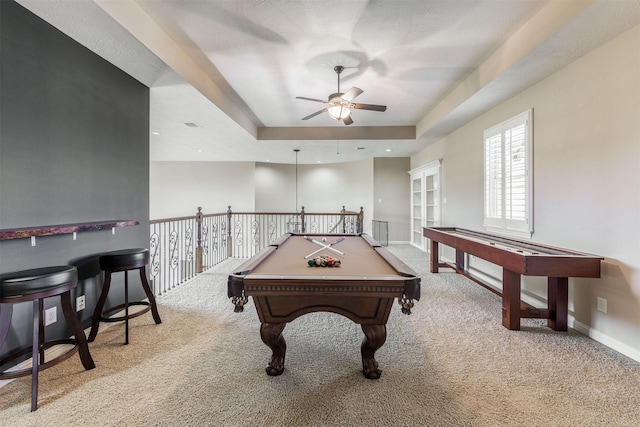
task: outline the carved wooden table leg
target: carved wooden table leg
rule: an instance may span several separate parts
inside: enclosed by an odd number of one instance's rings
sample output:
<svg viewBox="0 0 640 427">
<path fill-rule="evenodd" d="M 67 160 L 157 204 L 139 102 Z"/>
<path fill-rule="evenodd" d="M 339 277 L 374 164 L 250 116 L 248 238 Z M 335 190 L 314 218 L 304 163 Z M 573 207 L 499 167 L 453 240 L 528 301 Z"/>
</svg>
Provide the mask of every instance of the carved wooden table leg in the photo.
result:
<svg viewBox="0 0 640 427">
<path fill-rule="evenodd" d="M 287 323 L 262 323 L 260 331 L 262 341 L 270 348 L 272 349 L 272 357 L 266 369 L 267 374 L 271 376 L 276 376 L 282 374 L 284 370 L 284 365 L 286 349 L 286 343 L 281 334 Z"/>
<path fill-rule="evenodd" d="M 363 324 L 361 327 L 365 335 L 365 337 L 361 345 L 361 349 L 363 369 L 364 376 L 369 379 L 377 379 L 381 376 L 381 371 L 378 367 L 378 364 L 374 356 L 375 352 L 386 342 L 386 325 L 377 325 Z"/>
</svg>

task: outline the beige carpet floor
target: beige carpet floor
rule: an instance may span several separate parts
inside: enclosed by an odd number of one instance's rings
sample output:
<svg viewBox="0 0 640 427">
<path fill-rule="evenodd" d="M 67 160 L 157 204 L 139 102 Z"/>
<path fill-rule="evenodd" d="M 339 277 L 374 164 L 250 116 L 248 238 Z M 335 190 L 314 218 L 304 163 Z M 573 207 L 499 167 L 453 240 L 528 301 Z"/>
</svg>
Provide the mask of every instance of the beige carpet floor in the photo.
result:
<svg viewBox="0 0 640 427">
<path fill-rule="evenodd" d="M 118 324 L 102 330 L 90 348 L 97 366 L 93 371 L 84 371 L 77 356 L 41 374 L 39 409 L 30 414 L 30 380 L 27 376 L 0 388 L 0 426 L 407 426 L 640 426 L 640 364 L 574 331 L 563 333 L 548 330 L 543 321 L 525 320 L 521 331 L 509 331 L 501 326 L 500 301 L 496 296 L 455 273 L 429 274 L 426 255 L 408 245 L 396 245 L 389 248 L 422 276 L 422 297 L 411 316 L 401 314 L 399 306 L 394 307 L 388 323 L 388 341 L 375 355 L 383 372 L 380 380 L 367 380 L 362 376 L 359 348 L 363 335 L 359 325 L 332 313 L 314 313 L 295 320 L 283 330 L 288 345 L 285 374 L 269 378 L 264 370 L 271 352 L 260 340 L 258 319 L 252 302 L 247 305 L 244 313 L 235 313 L 226 295 L 226 277 L 242 260 L 227 260 L 160 299 L 162 324 L 155 325 L 149 313 L 131 321 L 131 344 L 124 346 L 123 326 Z"/>
</svg>

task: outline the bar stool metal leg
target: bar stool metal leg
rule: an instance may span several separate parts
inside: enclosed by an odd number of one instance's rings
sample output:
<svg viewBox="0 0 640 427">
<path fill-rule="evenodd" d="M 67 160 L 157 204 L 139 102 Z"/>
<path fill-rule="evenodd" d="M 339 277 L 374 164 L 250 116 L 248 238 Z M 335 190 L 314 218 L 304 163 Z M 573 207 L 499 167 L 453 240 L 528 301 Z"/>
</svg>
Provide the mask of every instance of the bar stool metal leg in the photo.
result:
<svg viewBox="0 0 640 427">
<path fill-rule="evenodd" d="M 161 322 L 154 294 L 153 293 L 148 282 L 146 272 L 146 267 L 144 266 L 139 269 L 140 275 L 141 280 L 144 291 L 146 295 L 149 300 L 153 318 L 156 324 L 160 324 Z"/>
<path fill-rule="evenodd" d="M 159 315 L 155 298 L 150 288 L 146 275 L 146 268 L 149 258 L 149 249 L 125 249 L 102 254 L 99 258 L 100 266 L 105 275 L 101 294 L 93 314 L 92 325 L 88 339 L 89 343 L 94 340 L 98 332 L 101 322 L 117 322 L 124 321 L 125 331 L 125 345 L 129 343 L 129 324 L 130 319 L 137 317 L 151 310 L 155 324 L 160 324 L 161 320 Z M 105 310 L 104 307 L 109 291 L 112 273 L 124 272 L 124 303 Z M 130 301 L 128 272 L 138 269 L 142 287 L 148 301 Z M 143 309 L 131 312 L 130 307 L 135 305 L 146 307 Z M 124 310 L 124 315 L 115 317 L 114 313 Z"/>
<path fill-rule="evenodd" d="M 13 312 L 13 304 L 6 303 L 0 303 L 0 343 L 4 343 L 9 331 L 12 316 Z"/>
<path fill-rule="evenodd" d="M 102 288 L 101 294 L 95 308 L 92 319 L 92 326 L 89 335 L 87 339 L 88 342 L 93 342 L 97 335 L 99 328 L 100 321 L 102 320 L 102 315 L 103 309 L 107 299 L 110 287 L 111 281 L 111 272 L 105 272 L 104 282 Z"/>
<path fill-rule="evenodd" d="M 129 344 L 129 300 L 128 295 L 129 297 L 128 284 L 128 271 L 125 271 L 125 345 Z"/>
<path fill-rule="evenodd" d="M 76 317 L 71 302 L 71 293 L 69 291 L 61 294 L 61 302 L 63 314 L 67 323 L 72 331 L 75 339 L 78 343 L 78 353 L 84 368 L 88 370 L 95 368 L 95 364 L 91 356 L 89 351 L 87 339 L 81 324 Z"/>
<path fill-rule="evenodd" d="M 38 387 L 38 369 L 41 352 L 45 351 L 39 347 L 41 347 L 41 327 L 42 299 L 33 300 L 33 314 L 32 343 L 32 363 L 31 376 L 32 380 L 31 401 L 31 411 L 33 412 L 37 409 Z M 41 359 L 44 359 L 43 354 Z"/>
</svg>

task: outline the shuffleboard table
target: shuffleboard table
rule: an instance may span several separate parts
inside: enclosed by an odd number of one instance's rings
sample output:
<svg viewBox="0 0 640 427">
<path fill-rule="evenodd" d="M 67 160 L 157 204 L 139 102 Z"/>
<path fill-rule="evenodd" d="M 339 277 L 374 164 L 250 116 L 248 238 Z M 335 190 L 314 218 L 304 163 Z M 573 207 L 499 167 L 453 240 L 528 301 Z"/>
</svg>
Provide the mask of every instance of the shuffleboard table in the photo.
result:
<svg viewBox="0 0 640 427">
<path fill-rule="evenodd" d="M 283 374 L 286 346 L 282 333 L 287 323 L 305 314 L 315 312 L 333 312 L 344 316 L 361 326 L 365 336 L 361 345 L 363 373 L 366 378 L 377 379 L 382 374 L 373 354 L 386 342 L 386 323 L 396 297 L 404 314 L 410 314 L 415 300 L 420 299 L 420 277 L 395 256 L 366 234 L 352 235 L 287 234 L 245 263 L 228 276 L 228 294 L 238 311 L 242 311 L 244 304 L 252 297 L 261 323 L 260 334 L 262 341 L 273 351 L 266 373 L 273 376 Z M 323 255 L 340 260 L 340 266 L 310 266 L 308 262 Z"/>
<path fill-rule="evenodd" d="M 600 278 L 601 257 L 569 250 L 532 243 L 481 232 L 452 227 L 423 227 L 423 236 L 430 239 L 430 271 L 437 274 L 440 267 L 449 267 L 502 297 L 502 325 L 511 330 L 520 330 L 520 318 L 535 318 L 548 319 L 547 323 L 550 328 L 559 331 L 567 331 L 568 307 L 568 277 Z M 521 275 L 538 276 L 547 276 L 548 305 L 547 309 L 539 309 L 521 301 Z M 473 255 L 502 267 L 502 292 L 471 273 L 467 267 L 465 254 Z M 440 262 L 439 243 L 454 248 L 456 252 L 455 263 Z"/>
</svg>

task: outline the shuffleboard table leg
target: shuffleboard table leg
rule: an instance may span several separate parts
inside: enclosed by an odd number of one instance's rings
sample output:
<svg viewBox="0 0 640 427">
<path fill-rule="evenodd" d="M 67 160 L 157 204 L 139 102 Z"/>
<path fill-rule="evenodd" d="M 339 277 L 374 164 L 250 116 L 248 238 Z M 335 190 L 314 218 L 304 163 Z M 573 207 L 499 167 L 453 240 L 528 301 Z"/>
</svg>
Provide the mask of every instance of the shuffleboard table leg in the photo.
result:
<svg viewBox="0 0 640 427">
<path fill-rule="evenodd" d="M 287 323 L 262 323 L 260 330 L 261 339 L 272 351 L 272 356 L 266 370 L 267 374 L 271 376 L 277 376 L 283 373 L 284 367 L 286 348 L 286 342 L 281 334 Z"/>
<path fill-rule="evenodd" d="M 378 379 L 380 376 L 382 371 L 378 368 L 378 364 L 374 357 L 375 353 L 386 341 L 386 325 L 380 325 L 362 324 L 361 327 L 365 335 L 361 345 L 361 351 L 364 376 L 369 379 Z"/>
<path fill-rule="evenodd" d="M 456 267 L 461 270 L 465 270 L 465 254 L 464 250 L 456 249 Z"/>
<path fill-rule="evenodd" d="M 502 322 L 503 326 L 510 330 L 520 330 L 520 307 L 521 299 L 520 295 L 521 291 L 521 275 L 512 271 L 503 268 L 503 280 L 502 303 Z"/>
<path fill-rule="evenodd" d="M 567 323 L 568 315 L 568 278 L 564 277 L 548 277 L 548 307 L 551 315 L 547 322 L 548 326 L 552 329 L 558 331 L 567 331 L 568 327 Z"/>
<path fill-rule="evenodd" d="M 438 242 L 432 239 L 430 241 L 430 272 L 433 273 L 438 273 L 439 269 L 438 267 L 439 263 L 439 247 Z"/>
</svg>

